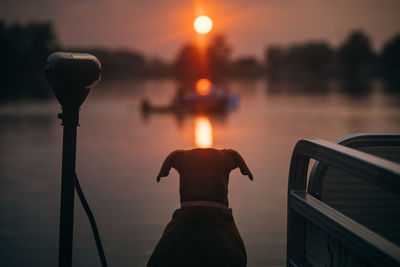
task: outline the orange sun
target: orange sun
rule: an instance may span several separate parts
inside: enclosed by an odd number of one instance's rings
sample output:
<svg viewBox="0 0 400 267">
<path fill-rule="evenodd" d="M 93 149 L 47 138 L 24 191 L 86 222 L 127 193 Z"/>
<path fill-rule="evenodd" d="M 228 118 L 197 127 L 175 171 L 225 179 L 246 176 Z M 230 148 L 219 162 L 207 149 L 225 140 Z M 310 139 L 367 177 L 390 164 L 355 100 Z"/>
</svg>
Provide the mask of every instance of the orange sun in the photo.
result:
<svg viewBox="0 0 400 267">
<path fill-rule="evenodd" d="M 211 19 L 207 16 L 206 16 L 203 15 L 196 18 L 193 25 L 196 32 L 200 34 L 206 34 L 210 32 L 213 26 L 213 23 Z"/>
</svg>

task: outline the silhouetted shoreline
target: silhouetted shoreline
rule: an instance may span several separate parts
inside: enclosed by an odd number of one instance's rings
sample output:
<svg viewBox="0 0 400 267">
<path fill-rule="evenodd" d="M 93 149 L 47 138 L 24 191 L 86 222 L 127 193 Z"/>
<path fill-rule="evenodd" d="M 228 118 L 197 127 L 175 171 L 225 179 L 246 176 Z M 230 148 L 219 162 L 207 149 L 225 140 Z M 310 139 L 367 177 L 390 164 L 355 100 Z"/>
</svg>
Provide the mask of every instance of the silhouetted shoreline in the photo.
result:
<svg viewBox="0 0 400 267">
<path fill-rule="evenodd" d="M 367 34 L 359 30 L 352 32 L 340 46 L 335 48 L 325 41 L 313 41 L 283 46 L 271 46 L 266 48 L 263 62 L 253 56 L 246 56 L 232 59 L 231 53 L 233 45 L 229 44 L 223 35 L 214 35 L 206 47 L 200 47 L 194 43 L 187 43 L 182 46 L 173 62 L 168 62 L 160 58 L 147 56 L 140 52 L 126 49 L 113 50 L 105 48 L 63 47 L 58 41 L 53 25 L 49 22 L 41 23 L 33 22 L 25 24 L 14 24 L 10 25 L 0 21 L 0 53 L 3 60 L 0 71 L 0 85 L 2 89 L 0 93 L 0 102 L 21 98 L 46 98 L 53 95 L 44 78 L 44 66 L 48 55 L 55 50 L 64 51 L 86 52 L 95 55 L 102 63 L 102 72 L 103 80 L 127 79 L 154 79 L 171 77 L 181 80 L 193 80 L 206 77 L 216 81 L 227 79 L 246 79 L 265 78 L 272 83 L 289 82 L 304 84 L 305 91 L 312 91 L 312 88 L 307 89 L 307 81 L 325 81 L 338 80 L 345 81 L 344 91 L 359 93 L 365 93 L 359 84 L 367 84 L 376 79 L 384 80 L 387 90 L 393 92 L 400 92 L 400 33 L 386 42 L 381 51 L 375 52 L 371 47 L 371 41 Z"/>
</svg>

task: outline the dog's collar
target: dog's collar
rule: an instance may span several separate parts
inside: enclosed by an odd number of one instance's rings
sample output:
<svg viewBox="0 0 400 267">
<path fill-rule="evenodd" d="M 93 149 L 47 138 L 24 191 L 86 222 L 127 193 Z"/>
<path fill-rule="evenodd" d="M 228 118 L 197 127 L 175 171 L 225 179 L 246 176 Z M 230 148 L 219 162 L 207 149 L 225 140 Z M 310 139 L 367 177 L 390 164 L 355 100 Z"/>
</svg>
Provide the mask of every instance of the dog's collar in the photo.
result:
<svg viewBox="0 0 400 267">
<path fill-rule="evenodd" d="M 181 204 L 181 208 L 196 206 L 211 207 L 223 209 L 225 209 L 225 210 L 229 209 L 228 206 L 227 206 L 223 204 L 218 202 L 208 201 L 186 201 L 182 203 Z"/>
</svg>

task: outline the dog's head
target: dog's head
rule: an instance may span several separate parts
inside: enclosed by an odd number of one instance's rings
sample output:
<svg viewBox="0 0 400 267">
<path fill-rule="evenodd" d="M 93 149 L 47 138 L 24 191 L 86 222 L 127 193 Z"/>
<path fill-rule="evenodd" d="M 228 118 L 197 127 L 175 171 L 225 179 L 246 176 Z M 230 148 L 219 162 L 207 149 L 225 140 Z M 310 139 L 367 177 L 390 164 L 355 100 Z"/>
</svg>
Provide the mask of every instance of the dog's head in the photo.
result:
<svg viewBox="0 0 400 267">
<path fill-rule="evenodd" d="M 251 181 L 253 177 L 248 167 L 242 157 L 237 151 L 230 149 L 219 150 L 208 148 L 206 149 L 176 150 L 168 155 L 163 164 L 157 177 L 157 183 L 163 177 L 168 176 L 171 168 L 175 168 L 178 172 L 180 176 L 180 186 L 181 202 L 196 200 L 204 200 L 220 202 L 228 205 L 227 194 L 228 190 L 229 174 L 232 170 L 238 167 L 243 175 L 247 175 Z"/>
</svg>

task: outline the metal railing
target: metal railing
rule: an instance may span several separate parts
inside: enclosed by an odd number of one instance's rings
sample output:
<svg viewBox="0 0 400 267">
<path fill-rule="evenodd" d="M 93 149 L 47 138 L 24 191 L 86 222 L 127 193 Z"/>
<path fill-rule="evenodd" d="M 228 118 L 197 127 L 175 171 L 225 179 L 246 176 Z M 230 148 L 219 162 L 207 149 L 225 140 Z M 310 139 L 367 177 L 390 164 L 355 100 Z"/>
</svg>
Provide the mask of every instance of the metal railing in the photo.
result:
<svg viewBox="0 0 400 267">
<path fill-rule="evenodd" d="M 288 192 L 287 227 L 287 266 L 301 266 L 305 261 L 306 223 L 310 222 L 336 238 L 370 263 L 379 266 L 400 266 L 400 248 L 396 245 L 320 201 L 306 191 L 307 179 L 307 172 L 310 159 L 314 159 L 356 176 L 396 194 L 400 195 L 400 165 L 378 157 L 333 143 L 321 140 L 300 140 L 296 145 L 293 151 L 289 174 Z"/>
<path fill-rule="evenodd" d="M 400 134 L 383 134 L 364 133 L 362 134 L 356 134 L 343 137 L 334 142 L 347 147 L 358 149 L 366 147 L 375 147 L 379 146 L 386 147 L 391 147 L 396 146 L 400 147 Z M 308 184 L 308 192 L 319 199 L 322 189 L 323 178 L 321 179 L 325 174 L 329 166 L 329 165 L 322 162 L 317 161 L 314 165 L 311 172 Z"/>
</svg>

